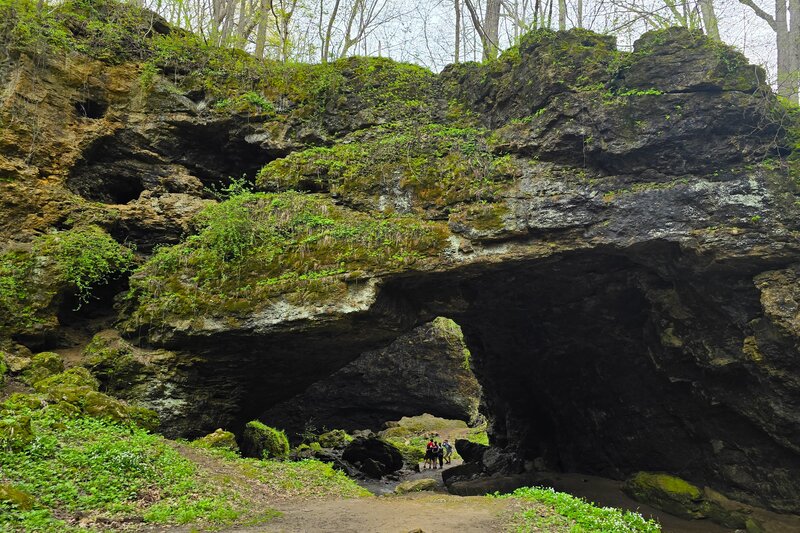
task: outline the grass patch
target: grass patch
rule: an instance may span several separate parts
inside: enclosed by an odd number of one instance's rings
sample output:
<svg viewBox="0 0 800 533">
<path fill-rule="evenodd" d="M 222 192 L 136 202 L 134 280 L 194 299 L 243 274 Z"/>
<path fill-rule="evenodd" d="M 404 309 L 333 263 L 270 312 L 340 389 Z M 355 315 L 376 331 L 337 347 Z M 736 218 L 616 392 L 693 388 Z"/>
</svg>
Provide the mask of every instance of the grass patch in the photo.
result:
<svg viewBox="0 0 800 533">
<path fill-rule="evenodd" d="M 580 498 L 548 488 L 523 487 L 509 494 L 494 494 L 498 498 L 513 498 L 518 500 L 524 508 L 513 515 L 511 530 L 521 532 L 537 530 L 560 531 L 575 533 L 622 533 L 626 532 L 655 533 L 662 531 L 660 525 L 655 521 L 645 519 L 639 514 L 614 508 L 598 507 Z M 541 510 L 541 505 L 551 508 L 555 514 Z"/>
<path fill-rule="evenodd" d="M 310 498 L 331 496 L 348 498 L 370 496 L 370 492 L 357 484 L 342 472 L 334 469 L 331 464 L 312 459 L 290 462 L 268 461 L 261 461 L 250 459 L 239 459 L 246 474 L 250 477 L 256 479 L 277 494 L 288 497 Z"/>
</svg>

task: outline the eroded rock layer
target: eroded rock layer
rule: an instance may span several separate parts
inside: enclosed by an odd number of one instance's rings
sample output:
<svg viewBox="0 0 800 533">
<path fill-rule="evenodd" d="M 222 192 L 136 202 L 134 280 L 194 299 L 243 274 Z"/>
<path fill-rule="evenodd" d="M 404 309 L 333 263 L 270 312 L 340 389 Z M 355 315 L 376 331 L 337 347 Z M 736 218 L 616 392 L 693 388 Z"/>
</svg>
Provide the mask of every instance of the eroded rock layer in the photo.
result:
<svg viewBox="0 0 800 533">
<path fill-rule="evenodd" d="M 0 232 L 4 240 L 1 330 L 7 350 L 50 349 L 72 337 L 57 333 L 78 324 L 92 333 L 115 317 L 132 370 L 95 356 L 94 366 L 105 373 L 105 387 L 145 400 L 160 411 L 169 434 L 203 435 L 221 424 L 240 425 L 339 371 L 364 352 L 380 349 L 436 316 L 449 316 L 462 326 L 492 425 L 492 442 L 557 468 L 621 477 L 635 471 L 666 471 L 744 501 L 782 511 L 800 512 L 800 385 L 797 277 L 800 273 L 796 169 L 787 131 L 792 119 L 764 85 L 764 74 L 736 52 L 681 29 L 646 34 L 631 53 L 617 52 L 611 39 L 582 31 L 532 33 L 494 63 L 454 65 L 439 75 L 382 59 L 350 59 L 323 66 L 279 66 L 196 46 L 179 59 L 152 51 L 171 30 L 160 22 L 148 33 L 137 62 L 82 55 L 39 56 L 13 45 L 1 68 Z M 105 300 L 105 321 L 80 323 L 81 312 L 62 305 L 99 280 L 127 280 L 131 259 L 106 246 L 108 275 L 94 276 L 72 269 L 80 256 L 68 235 L 136 243 L 141 257 L 123 298 Z M 213 192 L 241 175 L 257 189 L 231 187 L 223 204 Z M 235 73 L 220 80 L 226 60 Z"/>
</svg>

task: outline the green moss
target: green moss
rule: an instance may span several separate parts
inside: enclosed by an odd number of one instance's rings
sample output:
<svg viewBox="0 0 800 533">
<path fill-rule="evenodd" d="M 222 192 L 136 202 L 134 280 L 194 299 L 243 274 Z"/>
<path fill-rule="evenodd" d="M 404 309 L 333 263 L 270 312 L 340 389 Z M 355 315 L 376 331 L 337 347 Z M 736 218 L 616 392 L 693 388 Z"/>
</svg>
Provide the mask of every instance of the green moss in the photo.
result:
<svg viewBox="0 0 800 533">
<path fill-rule="evenodd" d="M 27 383 L 32 385 L 37 382 L 64 371 L 64 365 L 62 357 L 58 354 L 53 352 L 43 352 L 33 356 L 30 366 L 22 373 L 22 379 Z"/>
<path fill-rule="evenodd" d="M 25 449 L 29 445 L 33 439 L 33 433 L 31 427 L 31 417 L 12 412 L 0 411 L 0 450 L 20 451 Z"/>
<path fill-rule="evenodd" d="M 509 180 L 519 175 L 518 163 L 510 156 L 495 156 L 488 147 L 488 131 L 484 129 L 460 128 L 439 124 L 424 125 L 397 123 L 370 129 L 351 135 L 346 143 L 339 143 L 330 148 L 315 148 L 295 153 L 266 165 L 259 174 L 258 185 L 267 190 L 292 190 L 327 191 L 346 198 L 352 203 L 374 205 L 378 197 L 390 190 L 398 188 L 411 193 L 416 209 L 452 209 L 456 204 L 490 200 L 506 187 Z"/>
<path fill-rule="evenodd" d="M 29 494 L 16 488 L 12 485 L 5 483 L 0 483 L 0 502 L 8 504 L 21 511 L 28 511 L 32 509 L 35 503 L 35 499 Z"/>
<path fill-rule="evenodd" d="M 4 352 L 0 352 L 0 387 L 5 386 L 6 376 L 8 372 L 8 367 L 5 361 L 5 357 L 3 353 Z"/>
<path fill-rule="evenodd" d="M 133 251 L 117 243 L 105 232 L 94 225 L 65 231 L 51 233 L 36 238 L 26 251 L 10 251 L 0 255 L 0 334 L 12 335 L 23 332 L 37 324 L 57 325 L 54 306 L 59 296 L 73 292 L 82 303 L 89 298 L 94 287 L 105 283 L 129 269 L 133 263 Z"/>
<path fill-rule="evenodd" d="M 134 358 L 131 346 L 123 340 L 116 337 L 109 338 L 106 334 L 101 333 L 94 336 L 83 352 L 83 363 L 100 381 L 103 385 L 105 390 L 119 390 L 129 388 L 140 374 L 144 365 Z"/>
<path fill-rule="evenodd" d="M 689 518 L 703 518 L 702 492 L 699 488 L 678 477 L 667 474 L 659 473 L 639 472 L 625 483 L 623 490 L 636 500 L 653 505 L 677 516 Z"/>
<path fill-rule="evenodd" d="M 223 449 L 235 452 L 240 451 L 234 434 L 219 428 L 213 432 L 194 441 L 193 444 L 203 448 L 208 448 Z"/>
<path fill-rule="evenodd" d="M 335 429 L 320 435 L 319 434 L 318 441 L 319 446 L 326 448 L 344 448 L 354 439 L 343 430 Z"/>
<path fill-rule="evenodd" d="M 93 390 L 97 390 L 99 384 L 97 380 L 86 368 L 80 367 L 73 367 L 61 373 L 53 375 L 33 383 L 34 389 L 39 392 L 45 392 L 54 387 L 59 386 L 70 386 L 87 387 Z"/>
<path fill-rule="evenodd" d="M 422 263 L 426 258 L 442 249 L 447 231 L 442 225 L 420 221 L 414 218 L 388 215 L 373 217 L 334 205 L 329 199 L 292 192 L 276 194 L 251 193 L 244 191 L 204 211 L 197 221 L 201 231 L 180 245 L 159 250 L 132 278 L 130 295 L 138 304 L 130 323 L 151 323 L 171 314 L 186 317 L 224 314 L 228 317 L 267 306 L 273 298 L 281 295 L 295 302 L 324 300 L 345 294 L 347 283 L 358 279 L 366 271 L 377 273 L 397 271 Z"/>
<path fill-rule="evenodd" d="M 288 456 L 289 450 L 289 445 L 288 440 L 284 432 L 266 425 L 256 420 L 247 423 L 242 437 L 245 443 L 245 451 L 250 455 L 257 457 L 266 459 L 271 458 L 284 458 Z"/>
</svg>

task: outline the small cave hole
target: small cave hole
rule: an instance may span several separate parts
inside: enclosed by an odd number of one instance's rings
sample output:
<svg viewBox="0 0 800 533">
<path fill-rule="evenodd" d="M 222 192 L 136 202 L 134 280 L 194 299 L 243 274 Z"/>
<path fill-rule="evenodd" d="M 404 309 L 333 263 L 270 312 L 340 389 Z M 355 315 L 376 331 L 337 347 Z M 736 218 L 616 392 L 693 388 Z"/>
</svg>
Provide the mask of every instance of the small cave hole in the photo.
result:
<svg viewBox="0 0 800 533">
<path fill-rule="evenodd" d="M 108 109 L 108 105 L 98 100 L 88 99 L 74 102 L 74 108 L 79 118 L 98 119 L 103 117 Z"/>
</svg>

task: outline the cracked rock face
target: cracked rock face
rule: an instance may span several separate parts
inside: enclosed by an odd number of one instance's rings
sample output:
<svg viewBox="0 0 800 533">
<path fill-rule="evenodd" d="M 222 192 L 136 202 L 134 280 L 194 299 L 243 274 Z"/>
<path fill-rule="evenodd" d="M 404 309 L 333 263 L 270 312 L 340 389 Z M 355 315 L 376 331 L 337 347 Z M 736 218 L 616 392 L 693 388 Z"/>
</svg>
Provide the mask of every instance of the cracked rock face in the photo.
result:
<svg viewBox="0 0 800 533">
<path fill-rule="evenodd" d="M 622 478 L 635 471 L 665 471 L 739 500 L 785 512 L 800 513 L 800 383 L 797 280 L 800 255 L 796 168 L 776 112 L 780 110 L 759 72 L 735 52 L 682 29 L 646 34 L 629 55 L 616 52 L 610 38 L 577 31 L 532 34 L 495 63 L 455 65 L 436 77 L 383 60 L 351 59 L 333 65 L 342 82 L 325 87 L 311 108 L 290 103 L 281 119 L 213 115 L 179 85 L 142 94 L 133 72 L 92 63 L 73 71 L 54 63 L 36 74 L 45 80 L 47 121 L 66 124 L 62 137 L 46 136 L 46 146 L 63 154 L 57 161 L 42 151 L 25 160 L 25 120 L 2 132 L 1 170 L 15 179 L 0 182 L 0 233 L 19 238 L 86 216 L 121 239 L 130 234 L 145 252 L 194 230 L 191 215 L 213 200 L 200 185 L 224 184 L 227 175 L 249 175 L 268 163 L 257 181 L 278 220 L 292 220 L 286 187 L 313 194 L 315 204 L 304 213 L 309 239 L 281 274 L 305 273 L 293 282 L 259 269 L 270 258 L 255 256 L 238 274 L 242 289 L 200 313 L 169 304 L 189 293 L 200 306 L 207 296 L 192 285 L 198 274 L 187 260 L 158 280 L 146 266 L 130 278 L 133 288 L 117 328 L 136 349 L 165 351 L 170 357 L 147 359 L 150 369 L 135 379 L 137 393 L 173 422 L 169 434 L 202 435 L 222 425 L 236 426 L 265 413 L 296 415 L 279 405 L 301 394 L 339 421 L 348 405 L 363 410 L 375 394 L 391 397 L 392 411 L 402 398 L 421 399 L 418 388 L 383 392 L 382 376 L 401 366 L 406 354 L 390 361 L 386 346 L 439 349 L 421 326 L 442 315 L 461 325 L 491 426 L 492 443 L 550 467 Z M 401 250 L 381 264 L 367 262 L 317 270 L 328 258 L 310 244 L 326 242 L 334 216 L 389 225 L 400 213 L 414 218 L 412 237 L 433 234 L 430 246 Z M 30 111 L 33 105 L 19 94 L 34 76 L 23 57 L 3 74 L 17 85 L 5 94 L 3 110 Z M 102 118 L 74 117 L 82 74 L 94 78 L 106 109 Z M 368 258 L 397 243 L 374 239 L 363 255 Z M 181 242 L 176 250 L 194 254 L 192 242 Z M 258 288 L 281 286 L 263 299 Z M 388 100 L 401 86 L 403 99 Z"/>
</svg>

